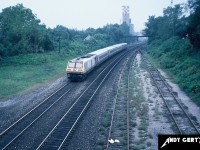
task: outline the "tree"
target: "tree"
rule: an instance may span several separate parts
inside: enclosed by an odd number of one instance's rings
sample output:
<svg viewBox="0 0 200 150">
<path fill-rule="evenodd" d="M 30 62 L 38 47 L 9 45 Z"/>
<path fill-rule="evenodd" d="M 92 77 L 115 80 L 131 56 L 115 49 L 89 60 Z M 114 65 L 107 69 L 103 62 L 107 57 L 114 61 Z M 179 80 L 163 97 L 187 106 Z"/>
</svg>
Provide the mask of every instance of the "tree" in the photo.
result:
<svg viewBox="0 0 200 150">
<path fill-rule="evenodd" d="M 1 51 L 1 55 L 6 56 L 11 56 L 19 54 L 26 53 L 34 52 L 36 53 L 40 51 L 50 50 L 52 49 L 51 44 L 50 38 L 48 37 L 48 33 L 45 25 L 40 24 L 40 20 L 33 14 L 31 10 L 26 8 L 21 4 L 17 4 L 16 6 L 12 6 L 4 9 L 3 10 L 0 14 L 0 44 L 2 48 L 3 46 L 3 51 Z"/>
<path fill-rule="evenodd" d="M 146 28 L 143 31 L 145 35 L 150 36 L 149 40 L 152 41 L 155 39 L 159 39 L 157 38 L 164 40 L 171 38 L 172 36 L 176 36 L 185 37 L 186 35 L 186 28 L 187 22 L 184 22 L 188 19 L 186 18 L 185 17 L 183 11 L 184 7 L 183 6 L 179 4 L 180 5 L 176 5 L 172 8 L 173 7 L 167 7 L 163 12 L 163 16 L 156 17 L 154 16 L 150 16 L 148 20 L 149 21 L 145 23 Z"/>
<path fill-rule="evenodd" d="M 200 41 L 199 43 L 200 39 L 200 0 L 190 0 L 189 3 L 190 10 L 191 14 L 189 17 L 189 21 L 187 30 L 188 34 L 188 38 L 190 39 L 191 44 L 193 44 L 195 48 L 200 48 Z"/>
</svg>

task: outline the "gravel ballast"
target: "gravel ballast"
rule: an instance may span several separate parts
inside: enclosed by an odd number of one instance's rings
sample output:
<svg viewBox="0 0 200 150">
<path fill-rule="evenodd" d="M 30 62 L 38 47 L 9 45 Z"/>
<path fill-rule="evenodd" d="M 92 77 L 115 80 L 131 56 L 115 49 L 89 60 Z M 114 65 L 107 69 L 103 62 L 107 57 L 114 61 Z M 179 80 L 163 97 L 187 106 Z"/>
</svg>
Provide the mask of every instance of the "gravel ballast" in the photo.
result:
<svg viewBox="0 0 200 150">
<path fill-rule="evenodd" d="M 133 87 L 133 91 L 136 91 L 142 93 L 143 100 L 141 104 L 142 106 L 137 108 L 147 107 L 147 133 L 141 134 L 141 119 L 140 115 L 142 116 L 140 109 L 135 109 L 134 105 L 130 105 L 135 112 L 135 117 L 133 121 L 136 122 L 136 125 L 131 127 L 132 142 L 131 143 L 133 147 L 143 149 L 157 149 L 158 144 L 157 141 L 157 134 L 173 134 L 177 133 L 176 130 L 163 101 L 162 100 L 158 91 L 154 85 L 151 79 L 149 74 L 146 69 L 142 63 L 142 58 L 140 54 L 138 54 L 134 62 L 134 75 L 131 80 L 137 80 L 137 86 Z M 116 67 L 109 76 L 108 78 L 95 96 L 93 101 L 82 119 L 73 135 L 71 140 L 68 145 L 67 149 L 80 150 L 100 149 L 104 146 L 107 141 L 108 127 L 102 127 L 105 122 L 105 116 L 108 116 L 112 114 L 104 114 L 107 113 L 111 113 L 115 92 L 119 78 L 120 71 L 121 71 L 125 61 L 125 59 L 121 64 Z M 65 76 L 58 79 L 41 87 L 35 89 L 24 94 L 19 94 L 0 103 L 0 114 L 1 112 L 0 121 L 0 132 L 28 111 L 46 98 L 68 82 Z M 159 70 L 178 97 L 190 114 L 195 118 L 198 123 L 200 122 L 200 108 L 195 104 L 191 100 L 177 85 L 173 83 L 169 80 L 167 75 L 161 70 Z M 95 77 L 94 75 L 90 75 L 84 82 L 80 83 L 79 92 L 78 91 L 79 95 L 83 89 L 86 88 L 91 79 Z M 139 142 L 145 138 L 146 139 L 144 143 Z M 101 69 L 97 69 L 96 74 Z M 73 93 L 74 95 L 78 95 L 77 93 Z M 134 99 L 130 100 L 134 102 Z M 48 117 L 46 120 L 48 121 Z"/>
</svg>

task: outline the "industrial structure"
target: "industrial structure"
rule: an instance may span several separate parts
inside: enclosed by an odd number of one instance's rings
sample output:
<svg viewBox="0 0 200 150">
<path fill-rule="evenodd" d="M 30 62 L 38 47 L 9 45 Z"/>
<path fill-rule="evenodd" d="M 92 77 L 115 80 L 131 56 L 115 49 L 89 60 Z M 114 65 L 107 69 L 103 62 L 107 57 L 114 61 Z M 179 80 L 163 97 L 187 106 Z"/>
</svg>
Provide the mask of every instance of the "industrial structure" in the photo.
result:
<svg viewBox="0 0 200 150">
<path fill-rule="evenodd" d="M 130 34 L 133 35 L 134 35 L 134 24 L 131 23 L 131 21 L 129 11 L 129 6 L 122 6 L 122 23 L 126 23 L 129 27 Z"/>
</svg>

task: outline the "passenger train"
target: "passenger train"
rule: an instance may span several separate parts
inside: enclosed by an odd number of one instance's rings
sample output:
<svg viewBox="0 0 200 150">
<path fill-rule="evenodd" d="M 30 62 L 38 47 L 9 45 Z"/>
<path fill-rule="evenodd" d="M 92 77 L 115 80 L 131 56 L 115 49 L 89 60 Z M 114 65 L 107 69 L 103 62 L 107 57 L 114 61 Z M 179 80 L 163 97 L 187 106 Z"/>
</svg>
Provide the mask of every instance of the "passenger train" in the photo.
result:
<svg viewBox="0 0 200 150">
<path fill-rule="evenodd" d="M 80 81 L 86 78 L 88 74 L 89 73 L 97 66 L 103 62 L 110 57 L 119 52 L 127 48 L 127 43 L 120 43 L 122 44 L 118 44 L 114 45 L 101 49 L 95 51 L 82 56 L 69 61 L 66 70 L 68 79 L 75 81 Z"/>
</svg>

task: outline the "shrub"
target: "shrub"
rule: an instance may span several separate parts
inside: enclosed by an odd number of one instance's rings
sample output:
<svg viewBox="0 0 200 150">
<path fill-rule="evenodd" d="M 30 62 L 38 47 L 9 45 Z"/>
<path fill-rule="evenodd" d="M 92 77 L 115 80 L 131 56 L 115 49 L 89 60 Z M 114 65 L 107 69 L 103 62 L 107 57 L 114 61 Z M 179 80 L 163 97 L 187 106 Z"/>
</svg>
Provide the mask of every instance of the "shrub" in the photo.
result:
<svg viewBox="0 0 200 150">
<path fill-rule="evenodd" d="M 161 66 L 163 68 L 167 71 L 169 75 L 173 76 L 175 82 L 179 84 L 182 89 L 198 104 L 200 104 L 200 63 L 199 58 L 200 60 L 200 54 L 198 51 L 194 50 L 188 39 L 181 39 L 177 37 L 173 37 L 173 38 L 166 40 L 167 41 L 155 40 L 149 44 L 147 53 L 154 58 Z"/>
</svg>

